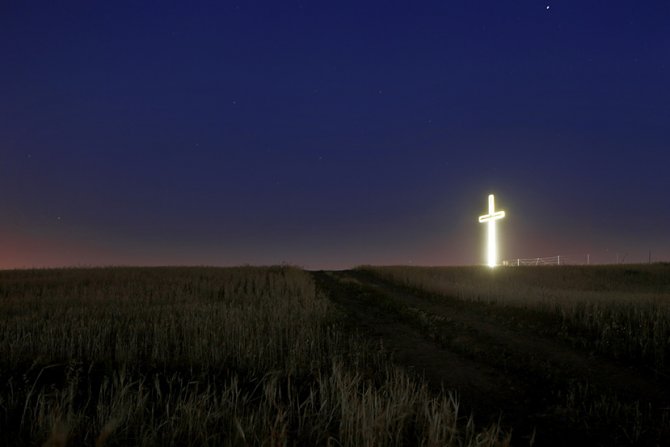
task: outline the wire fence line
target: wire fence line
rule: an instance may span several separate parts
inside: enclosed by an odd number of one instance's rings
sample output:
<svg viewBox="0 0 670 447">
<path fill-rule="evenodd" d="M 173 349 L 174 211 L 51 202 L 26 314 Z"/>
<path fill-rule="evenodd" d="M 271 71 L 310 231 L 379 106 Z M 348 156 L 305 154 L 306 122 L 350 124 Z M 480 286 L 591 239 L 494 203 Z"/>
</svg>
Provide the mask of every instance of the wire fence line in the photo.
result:
<svg viewBox="0 0 670 447">
<path fill-rule="evenodd" d="M 586 265 L 590 264 L 589 254 L 581 257 L 577 256 L 569 256 L 555 255 L 557 256 L 530 258 L 520 258 L 505 260 L 501 261 L 503 266 L 534 266 L 557 265 Z"/>
</svg>

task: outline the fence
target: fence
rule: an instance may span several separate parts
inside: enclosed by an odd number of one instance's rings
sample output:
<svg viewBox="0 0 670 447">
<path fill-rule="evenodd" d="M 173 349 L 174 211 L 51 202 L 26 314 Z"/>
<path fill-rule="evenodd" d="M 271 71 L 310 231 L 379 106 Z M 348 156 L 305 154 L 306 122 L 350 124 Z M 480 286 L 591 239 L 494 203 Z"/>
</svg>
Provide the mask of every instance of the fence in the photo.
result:
<svg viewBox="0 0 670 447">
<path fill-rule="evenodd" d="M 502 261 L 502 266 L 534 266 L 557 265 L 582 265 L 589 264 L 589 256 L 587 255 L 583 258 L 572 257 L 557 255 L 558 256 L 531 258 L 520 258 Z"/>
</svg>

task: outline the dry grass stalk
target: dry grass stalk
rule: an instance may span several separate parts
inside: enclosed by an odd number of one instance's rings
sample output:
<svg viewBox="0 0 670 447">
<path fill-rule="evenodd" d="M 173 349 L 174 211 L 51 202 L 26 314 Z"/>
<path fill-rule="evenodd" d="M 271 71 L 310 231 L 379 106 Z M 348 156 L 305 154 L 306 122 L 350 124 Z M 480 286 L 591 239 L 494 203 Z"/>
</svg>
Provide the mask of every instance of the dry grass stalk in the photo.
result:
<svg viewBox="0 0 670 447">
<path fill-rule="evenodd" d="M 65 447 L 67 443 L 69 434 L 69 427 L 59 418 L 54 424 L 48 439 L 44 442 L 43 447 Z"/>
<path fill-rule="evenodd" d="M 120 420 L 116 418 L 112 418 L 104 425 L 99 435 L 96 439 L 95 443 L 95 447 L 102 447 L 106 442 L 113 432 L 116 430 L 120 423 Z"/>
</svg>

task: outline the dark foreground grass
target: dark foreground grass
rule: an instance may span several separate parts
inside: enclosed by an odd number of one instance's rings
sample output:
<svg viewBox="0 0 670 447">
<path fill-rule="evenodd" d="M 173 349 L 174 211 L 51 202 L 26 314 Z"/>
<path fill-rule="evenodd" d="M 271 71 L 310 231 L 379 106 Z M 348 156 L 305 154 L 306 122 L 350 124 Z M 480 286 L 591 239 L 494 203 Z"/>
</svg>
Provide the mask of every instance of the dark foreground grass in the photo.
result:
<svg viewBox="0 0 670 447">
<path fill-rule="evenodd" d="M 390 363 L 385 352 L 342 328 L 341 316 L 304 271 L 288 267 L 246 268 L 121 268 L 0 271 L 0 445 L 97 445 L 113 446 L 198 445 L 504 445 L 508 437 L 496 424 L 481 430 L 458 413 L 458 403 L 450 394 L 430 392 L 426 385 Z"/>
</svg>

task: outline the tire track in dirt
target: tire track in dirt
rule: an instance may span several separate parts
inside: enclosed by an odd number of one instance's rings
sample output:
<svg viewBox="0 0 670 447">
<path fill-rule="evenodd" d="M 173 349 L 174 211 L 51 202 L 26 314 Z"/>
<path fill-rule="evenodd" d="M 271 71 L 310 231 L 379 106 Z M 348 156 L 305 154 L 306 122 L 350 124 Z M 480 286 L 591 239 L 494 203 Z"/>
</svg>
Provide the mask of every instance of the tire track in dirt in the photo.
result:
<svg viewBox="0 0 670 447">
<path fill-rule="evenodd" d="M 349 273 L 355 278 L 363 283 L 396 300 L 431 315 L 445 317 L 463 327 L 467 327 L 476 333 L 476 338 L 497 349 L 503 349 L 511 353 L 522 353 L 527 357 L 533 357 L 556 369 L 565 379 L 586 380 L 605 389 L 615 390 L 619 396 L 664 405 L 670 403 L 670 386 L 667 382 L 629 367 L 622 366 L 608 359 L 579 352 L 559 341 L 539 337 L 534 334 L 525 333 L 505 327 L 485 313 L 477 311 L 467 306 L 468 302 L 447 298 L 439 299 L 426 294 L 408 292 L 389 282 L 353 271 Z"/>
<path fill-rule="evenodd" d="M 419 329 L 402 321 L 391 311 L 377 305 L 370 299 L 369 290 L 365 285 L 343 272 L 317 272 L 313 274 L 320 287 L 326 290 L 331 300 L 340 305 L 347 314 L 350 324 L 370 337 L 381 339 L 385 349 L 391 352 L 395 361 L 424 377 L 436 392 L 442 389 L 456 391 L 466 416 L 472 412 L 478 421 L 485 424 L 497 421 L 503 416 L 503 423 L 509 422 L 510 416 L 517 411 L 522 384 L 511 378 L 503 377 L 498 369 L 469 359 L 451 350 L 440 346 L 436 341 L 426 337 Z M 525 423 L 519 423 L 519 418 L 515 417 L 515 430 L 529 437 L 534 427 Z"/>
<path fill-rule="evenodd" d="M 669 406 L 668 383 L 637 370 L 575 350 L 564 343 L 507 327 L 475 303 L 440 297 L 403 288 L 362 271 L 314 272 L 316 281 L 348 314 L 353 324 L 371 336 L 381 339 L 385 347 L 394 353 L 395 361 L 424 375 L 434 389 L 444 388 L 457 390 L 464 408 L 472 412 L 480 423 L 492 422 L 502 415 L 503 425 L 514 427 L 514 444 L 526 444 L 531 433 L 536 429 L 538 445 L 562 445 L 585 442 L 579 429 L 564 430 L 565 415 L 555 413 L 557 402 L 556 389 L 566 390 L 571 382 L 588 383 L 601 390 L 611 391 L 628 401 L 639 401 L 642 407 L 652 404 L 656 408 Z M 424 321 L 440 321 L 436 333 L 445 328 L 452 333 L 446 340 L 426 330 Z"/>
</svg>

